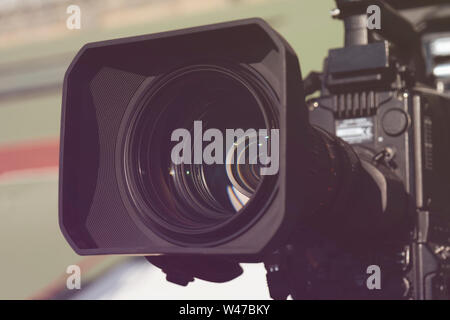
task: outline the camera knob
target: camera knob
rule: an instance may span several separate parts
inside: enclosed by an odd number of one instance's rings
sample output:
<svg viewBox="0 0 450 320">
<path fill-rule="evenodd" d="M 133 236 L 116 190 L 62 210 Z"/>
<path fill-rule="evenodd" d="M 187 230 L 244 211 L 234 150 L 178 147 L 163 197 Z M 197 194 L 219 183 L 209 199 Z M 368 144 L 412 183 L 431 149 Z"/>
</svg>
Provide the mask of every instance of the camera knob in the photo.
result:
<svg viewBox="0 0 450 320">
<path fill-rule="evenodd" d="M 384 115 L 382 119 L 382 127 L 385 133 L 390 136 L 396 136 L 400 135 L 405 132 L 409 124 L 409 119 L 407 114 L 403 110 L 399 109 L 394 109 L 387 111 Z"/>
</svg>

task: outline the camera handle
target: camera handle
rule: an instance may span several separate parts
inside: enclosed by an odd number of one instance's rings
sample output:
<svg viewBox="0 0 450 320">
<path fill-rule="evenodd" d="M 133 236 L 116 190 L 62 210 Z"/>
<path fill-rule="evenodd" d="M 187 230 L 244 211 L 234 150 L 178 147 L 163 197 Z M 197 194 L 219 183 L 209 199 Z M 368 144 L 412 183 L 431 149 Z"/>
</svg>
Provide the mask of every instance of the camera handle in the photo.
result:
<svg viewBox="0 0 450 320">
<path fill-rule="evenodd" d="M 225 257 L 203 256 L 169 256 L 162 255 L 158 256 L 147 256 L 145 257 L 149 262 L 162 270 L 166 275 L 166 280 L 173 283 L 183 286 L 185 286 L 196 278 L 212 282 L 220 283 L 229 281 L 241 275 L 243 271 L 239 264 L 231 259 L 223 258 Z"/>
<path fill-rule="evenodd" d="M 382 0 L 336 0 L 337 9 L 332 11 L 332 17 L 343 20 L 345 28 L 345 46 L 360 45 L 368 44 L 371 32 L 379 33 L 383 37 L 391 41 L 397 45 L 404 48 L 410 48 L 414 46 L 420 45 L 420 34 L 414 26 L 396 10 L 389 5 L 389 2 Z M 380 9 L 380 14 L 382 18 L 382 29 L 368 30 L 367 25 L 367 8 L 371 5 L 377 5 Z M 407 6 L 409 0 L 402 0 L 404 6 Z"/>
</svg>

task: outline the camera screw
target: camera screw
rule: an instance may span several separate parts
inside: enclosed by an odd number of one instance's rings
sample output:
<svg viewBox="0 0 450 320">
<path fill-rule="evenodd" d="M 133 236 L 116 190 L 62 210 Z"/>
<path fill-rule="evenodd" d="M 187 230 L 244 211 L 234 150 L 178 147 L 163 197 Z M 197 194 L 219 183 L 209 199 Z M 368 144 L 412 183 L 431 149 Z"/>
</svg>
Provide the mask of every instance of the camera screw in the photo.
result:
<svg viewBox="0 0 450 320">
<path fill-rule="evenodd" d="M 408 269 L 410 262 L 410 248 L 409 246 L 405 246 L 403 250 L 401 251 L 399 255 L 400 261 L 399 261 L 401 265 L 403 270 L 405 271 Z"/>
<path fill-rule="evenodd" d="M 309 111 L 315 111 L 313 110 L 319 107 L 319 103 L 318 101 L 314 99 L 311 99 L 307 101 L 307 104 Z"/>
<path fill-rule="evenodd" d="M 339 18 L 340 14 L 341 13 L 339 8 L 335 8 L 331 10 L 330 9 L 330 14 L 332 18 L 336 19 Z"/>
<path fill-rule="evenodd" d="M 382 150 L 373 156 L 372 160 L 376 163 L 378 164 L 383 163 L 389 166 L 390 168 L 394 169 L 398 168 L 394 160 L 395 154 L 395 153 L 394 149 L 387 147 Z"/>
</svg>

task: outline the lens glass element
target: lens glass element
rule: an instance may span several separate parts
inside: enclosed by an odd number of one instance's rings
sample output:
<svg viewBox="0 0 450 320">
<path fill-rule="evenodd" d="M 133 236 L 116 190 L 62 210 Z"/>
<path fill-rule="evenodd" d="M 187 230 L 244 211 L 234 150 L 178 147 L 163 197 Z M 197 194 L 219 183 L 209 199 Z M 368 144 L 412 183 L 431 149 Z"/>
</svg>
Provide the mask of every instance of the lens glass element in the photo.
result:
<svg viewBox="0 0 450 320">
<path fill-rule="evenodd" d="M 262 164 L 259 158 L 263 146 L 270 151 L 270 129 L 279 128 L 274 104 L 276 98 L 270 88 L 247 69 L 234 70 L 216 66 L 198 65 L 178 70 L 152 83 L 139 100 L 137 111 L 130 122 L 125 155 L 125 168 L 130 187 L 130 194 L 139 210 L 142 219 L 166 233 L 181 235 L 185 242 L 188 236 L 194 242 L 206 234 L 219 236 L 219 230 L 243 213 L 252 201 L 256 203 L 244 220 L 254 219 L 262 204 L 268 200 L 268 192 L 274 188 L 273 182 L 275 177 L 261 175 Z M 259 201 L 254 200 L 265 180 L 271 185 Z M 174 162 L 174 154 L 179 156 L 183 161 Z"/>
</svg>

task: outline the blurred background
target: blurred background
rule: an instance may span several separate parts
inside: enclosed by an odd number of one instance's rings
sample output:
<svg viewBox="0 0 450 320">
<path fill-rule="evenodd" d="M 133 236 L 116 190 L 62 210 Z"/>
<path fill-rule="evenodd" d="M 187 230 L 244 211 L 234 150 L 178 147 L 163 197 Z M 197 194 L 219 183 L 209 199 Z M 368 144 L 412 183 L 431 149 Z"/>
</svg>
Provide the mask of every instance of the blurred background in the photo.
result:
<svg viewBox="0 0 450 320">
<path fill-rule="evenodd" d="M 226 284 L 215 284 L 197 280 L 185 288 L 165 282 L 164 274 L 140 257 L 81 257 L 76 255 L 65 241 L 59 229 L 57 215 L 58 164 L 61 94 L 64 72 L 80 47 L 87 42 L 137 35 L 251 17 L 263 17 L 286 38 L 297 52 L 304 76 L 311 70 L 321 70 L 322 62 L 329 48 L 342 46 L 344 29 L 339 22 L 331 19 L 329 12 L 335 6 L 332 0 L 102 0 L 0 0 L 0 260 L 0 299 L 49 299 L 53 298 L 120 299 L 269 299 L 265 278 L 265 271 L 262 265 L 244 265 L 244 275 Z M 81 267 L 82 290 L 66 290 L 67 267 L 74 264 Z M 67 29 L 66 22 L 70 15 L 66 11 L 69 5 L 77 5 L 81 10 L 81 29 Z"/>
</svg>

